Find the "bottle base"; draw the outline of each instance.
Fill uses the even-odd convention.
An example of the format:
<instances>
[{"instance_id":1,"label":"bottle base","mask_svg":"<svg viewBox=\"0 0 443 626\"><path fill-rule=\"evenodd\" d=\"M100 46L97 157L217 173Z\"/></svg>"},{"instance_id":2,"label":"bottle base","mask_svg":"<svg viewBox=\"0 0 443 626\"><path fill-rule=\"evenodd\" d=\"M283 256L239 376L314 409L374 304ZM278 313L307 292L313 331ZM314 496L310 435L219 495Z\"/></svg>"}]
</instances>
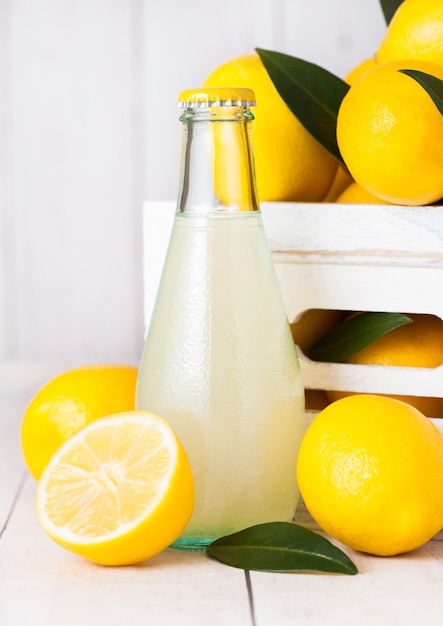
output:
<instances>
[{"instance_id":1,"label":"bottle base","mask_svg":"<svg viewBox=\"0 0 443 626\"><path fill-rule=\"evenodd\" d=\"M187 551L203 551L217 538L184 538L180 537L168 547L172 549L182 550Z\"/></svg>"}]
</instances>

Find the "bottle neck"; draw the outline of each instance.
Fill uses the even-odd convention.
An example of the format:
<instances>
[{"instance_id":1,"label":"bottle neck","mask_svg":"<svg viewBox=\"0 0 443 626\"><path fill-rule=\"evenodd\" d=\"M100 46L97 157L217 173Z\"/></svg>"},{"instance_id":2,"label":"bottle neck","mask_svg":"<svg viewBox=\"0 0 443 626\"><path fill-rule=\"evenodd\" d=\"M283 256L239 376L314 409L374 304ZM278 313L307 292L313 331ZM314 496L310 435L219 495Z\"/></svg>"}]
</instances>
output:
<instances>
[{"instance_id":1,"label":"bottle neck","mask_svg":"<svg viewBox=\"0 0 443 626\"><path fill-rule=\"evenodd\" d=\"M183 133L180 182L177 212L198 213L259 211L259 205L257 197L251 137L251 123L253 116L248 107L241 106L225 106L221 107L194 109L185 109L180 118L183 124Z\"/></svg>"}]
</instances>

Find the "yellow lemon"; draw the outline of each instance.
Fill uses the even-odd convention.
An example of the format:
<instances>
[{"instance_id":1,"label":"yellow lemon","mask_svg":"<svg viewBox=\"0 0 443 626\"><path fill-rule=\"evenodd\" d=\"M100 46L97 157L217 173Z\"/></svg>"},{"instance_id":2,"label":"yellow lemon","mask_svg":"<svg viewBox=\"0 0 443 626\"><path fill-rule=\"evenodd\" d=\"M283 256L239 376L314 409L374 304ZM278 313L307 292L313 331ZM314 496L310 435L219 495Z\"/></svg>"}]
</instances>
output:
<instances>
[{"instance_id":1,"label":"yellow lemon","mask_svg":"<svg viewBox=\"0 0 443 626\"><path fill-rule=\"evenodd\" d=\"M69 370L55 377L41 388L32 399L23 416L21 428L21 442L24 459L31 474L38 479L53 453L68 438L91 421L109 414L135 409L135 392L137 376L137 368L129 366L96 365Z\"/></svg>"},{"instance_id":2,"label":"yellow lemon","mask_svg":"<svg viewBox=\"0 0 443 626\"><path fill-rule=\"evenodd\" d=\"M427 61L443 65L443 5L441 0L405 0L399 6L388 27L386 33L376 54L377 61L381 63L397 60L416 59Z\"/></svg>"},{"instance_id":3,"label":"yellow lemon","mask_svg":"<svg viewBox=\"0 0 443 626\"><path fill-rule=\"evenodd\" d=\"M54 541L71 552L103 565L124 565L138 563L156 555L178 538L191 517L194 500L193 478L187 457L180 443L166 421L152 413L132 411L118 414L92 422L60 446L43 472L37 488L37 514L42 527Z\"/></svg>"},{"instance_id":4,"label":"yellow lemon","mask_svg":"<svg viewBox=\"0 0 443 626\"><path fill-rule=\"evenodd\" d=\"M336 200L337 203L366 204L390 204L378 197L368 192L355 182L353 182L340 194Z\"/></svg>"},{"instance_id":5,"label":"yellow lemon","mask_svg":"<svg viewBox=\"0 0 443 626\"><path fill-rule=\"evenodd\" d=\"M258 104L254 109L253 138L256 176L259 200L264 201L321 201L330 187L337 168L337 161L313 138L292 113L279 95L258 55L254 53L236 58L216 68L204 82L203 87L247 87L254 91Z\"/></svg>"},{"instance_id":6,"label":"yellow lemon","mask_svg":"<svg viewBox=\"0 0 443 626\"><path fill-rule=\"evenodd\" d=\"M399 69L416 69L443 79L443 66L420 61L398 61L377 66L363 74L350 88L339 108L337 123L337 140L342 157L355 181L368 192L389 203L411 205L431 204L443 197L443 117L427 92L411 77L401 73Z\"/></svg>"},{"instance_id":7,"label":"yellow lemon","mask_svg":"<svg viewBox=\"0 0 443 626\"><path fill-rule=\"evenodd\" d=\"M383 335L367 346L346 359L346 363L427 368L434 368L443 364L443 321L438 317L431 315L408 315L413 319L412 323L401 326ZM436 398L412 396L390 396L404 401L412 405L429 417L443 417L443 398ZM328 391L327 395L331 402L351 394L338 391Z\"/></svg>"},{"instance_id":8,"label":"yellow lemon","mask_svg":"<svg viewBox=\"0 0 443 626\"><path fill-rule=\"evenodd\" d=\"M302 440L298 458L297 477L300 490L307 508L320 527L336 539L354 549L376 555L389 556L413 550L431 539L443 526L443 438L434 424L410 405L390 398L371 395L355 395L338 401L328 406L315 417Z\"/></svg>"},{"instance_id":9,"label":"yellow lemon","mask_svg":"<svg viewBox=\"0 0 443 626\"><path fill-rule=\"evenodd\" d=\"M309 309L300 314L295 321L290 324L290 326L294 342L306 355L313 344L325 334L340 323L343 319L344 315L342 311L325 309Z\"/></svg>"},{"instance_id":10,"label":"yellow lemon","mask_svg":"<svg viewBox=\"0 0 443 626\"><path fill-rule=\"evenodd\" d=\"M351 85L362 75L367 71L371 69L377 65L377 61L375 56L364 59L353 68L351 70L346 76L344 81Z\"/></svg>"},{"instance_id":11,"label":"yellow lemon","mask_svg":"<svg viewBox=\"0 0 443 626\"><path fill-rule=\"evenodd\" d=\"M354 181L348 170L341 165L339 165L330 188L322 202L336 202L338 198ZM364 73L376 65L375 57L371 57L366 59L365 59L352 69L345 78L346 82L351 85Z\"/></svg>"},{"instance_id":12,"label":"yellow lemon","mask_svg":"<svg viewBox=\"0 0 443 626\"><path fill-rule=\"evenodd\" d=\"M323 201L323 202L328 203L332 203L337 201L337 199L341 194L353 181L353 179L349 173L346 168L339 164L337 171L330 188L328 192Z\"/></svg>"}]
</instances>

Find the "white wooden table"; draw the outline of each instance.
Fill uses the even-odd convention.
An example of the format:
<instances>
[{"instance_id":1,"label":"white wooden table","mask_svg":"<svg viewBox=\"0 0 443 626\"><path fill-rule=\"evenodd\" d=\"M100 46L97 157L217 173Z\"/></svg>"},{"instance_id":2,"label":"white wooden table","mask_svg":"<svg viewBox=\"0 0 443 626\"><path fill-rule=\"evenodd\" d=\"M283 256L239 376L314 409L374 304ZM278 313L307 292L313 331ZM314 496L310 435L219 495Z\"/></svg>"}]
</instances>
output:
<instances>
[{"instance_id":1,"label":"white wooden table","mask_svg":"<svg viewBox=\"0 0 443 626\"><path fill-rule=\"evenodd\" d=\"M138 566L111 568L96 566L61 549L46 536L37 522L34 506L36 483L26 472L21 456L19 435L22 412L30 398L40 385L56 372L50 367L33 367L12 364L0 367L0 626L99 626L173 626L329 626L364 625L441 626L443 619L443 533L415 552L397 557L381 558L366 556L344 548L357 565L360 574L353 576L314 574L282 574L247 572L225 566L200 553L187 553L169 550ZM316 527L301 506L296 516L301 524Z\"/></svg>"}]
</instances>

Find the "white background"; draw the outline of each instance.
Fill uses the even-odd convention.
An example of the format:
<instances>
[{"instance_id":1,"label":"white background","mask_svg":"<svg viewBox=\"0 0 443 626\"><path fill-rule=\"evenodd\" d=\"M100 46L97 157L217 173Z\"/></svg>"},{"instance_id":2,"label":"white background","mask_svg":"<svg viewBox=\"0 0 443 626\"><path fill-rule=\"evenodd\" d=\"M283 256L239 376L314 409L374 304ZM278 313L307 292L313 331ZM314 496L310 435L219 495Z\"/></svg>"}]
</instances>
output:
<instances>
[{"instance_id":1,"label":"white background","mask_svg":"<svg viewBox=\"0 0 443 626\"><path fill-rule=\"evenodd\" d=\"M378 0L182 0L0 0L0 363L20 360L49 363L60 369L95 362L138 363L143 343L141 212L143 200L173 199L176 193L181 132L176 105L177 94L183 89L198 86L214 67L225 61L259 47L285 52L319 64L342 77L356 64L375 52L386 28Z\"/></svg>"}]
</instances>

